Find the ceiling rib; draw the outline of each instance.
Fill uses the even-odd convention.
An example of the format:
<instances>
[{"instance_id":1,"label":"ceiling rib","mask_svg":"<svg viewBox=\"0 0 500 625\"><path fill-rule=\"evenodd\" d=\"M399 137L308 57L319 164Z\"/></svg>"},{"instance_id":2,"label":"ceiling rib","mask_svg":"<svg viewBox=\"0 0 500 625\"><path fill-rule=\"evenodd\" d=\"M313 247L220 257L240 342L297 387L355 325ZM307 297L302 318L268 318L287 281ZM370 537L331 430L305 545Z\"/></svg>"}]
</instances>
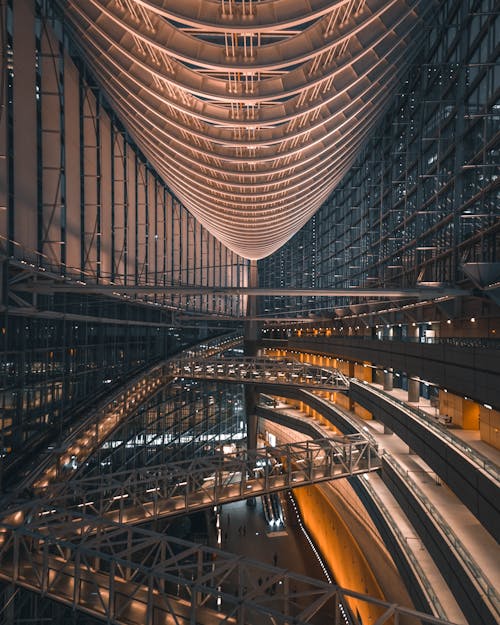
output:
<instances>
[{"instance_id":1,"label":"ceiling rib","mask_svg":"<svg viewBox=\"0 0 500 625\"><path fill-rule=\"evenodd\" d=\"M420 39L425 12L433 5L426 0L209 0L66 0L64 9L85 57L133 137L160 174L188 208L221 242L248 259L263 258L278 249L312 216L350 167L371 128L382 114Z\"/></svg>"}]
</instances>

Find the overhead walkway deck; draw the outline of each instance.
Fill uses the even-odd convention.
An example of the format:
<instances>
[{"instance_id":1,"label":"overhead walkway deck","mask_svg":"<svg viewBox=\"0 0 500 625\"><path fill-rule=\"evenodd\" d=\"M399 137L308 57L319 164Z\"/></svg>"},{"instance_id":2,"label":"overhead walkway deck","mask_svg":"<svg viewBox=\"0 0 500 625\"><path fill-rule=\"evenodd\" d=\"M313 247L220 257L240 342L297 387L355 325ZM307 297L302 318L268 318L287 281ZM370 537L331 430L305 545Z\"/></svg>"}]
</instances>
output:
<instances>
[{"instance_id":1,"label":"overhead walkway deck","mask_svg":"<svg viewBox=\"0 0 500 625\"><path fill-rule=\"evenodd\" d=\"M206 379L247 384L272 385L282 385L300 387L312 387L318 389L333 391L347 391L349 387L349 380L339 369L317 367L296 360L292 358L284 359L242 357L238 358L204 359L182 358L172 361L170 367L171 374L181 378L194 379Z\"/></svg>"},{"instance_id":2,"label":"overhead walkway deck","mask_svg":"<svg viewBox=\"0 0 500 625\"><path fill-rule=\"evenodd\" d=\"M0 523L0 578L38 593L96 617L121 625L156 625L160 623L180 625L234 623L283 624L288 623L325 625L325 609L330 616L327 622L335 625L351 623L346 617L346 606L354 607L360 602L368 602L377 612L377 625L389 625L406 617L424 625L454 625L451 621L434 617L343 589L335 585L312 579L241 557L128 525L114 525L105 532L96 531L95 518L76 516L72 519L63 518L48 529L41 520L18 526ZM321 609L321 621L315 618Z\"/></svg>"},{"instance_id":3,"label":"overhead walkway deck","mask_svg":"<svg viewBox=\"0 0 500 625\"><path fill-rule=\"evenodd\" d=\"M97 405L84 419L71 429L62 444L53 447L50 453L45 454L35 470L25 477L15 490L15 493L34 486L36 490L42 490L52 483L72 476L72 472L64 472L63 467L72 465L79 466L96 450L100 447L116 428L137 412L140 406L151 400L173 377L170 369L172 361L182 356L201 360L230 349L241 343L242 335L238 333L230 333L207 340L188 348L181 353L166 360L135 376L111 395Z\"/></svg>"},{"instance_id":4,"label":"overhead walkway deck","mask_svg":"<svg viewBox=\"0 0 500 625\"><path fill-rule=\"evenodd\" d=\"M66 483L54 484L43 493L38 514L48 522L62 510L82 512L120 523L137 523L172 516L251 497L374 471L380 467L380 460L374 447L361 434L342 437L324 438L236 453L201 457L189 460L112 473L103 473L95 477L73 479ZM33 509L31 501L28 508Z\"/></svg>"}]
</instances>

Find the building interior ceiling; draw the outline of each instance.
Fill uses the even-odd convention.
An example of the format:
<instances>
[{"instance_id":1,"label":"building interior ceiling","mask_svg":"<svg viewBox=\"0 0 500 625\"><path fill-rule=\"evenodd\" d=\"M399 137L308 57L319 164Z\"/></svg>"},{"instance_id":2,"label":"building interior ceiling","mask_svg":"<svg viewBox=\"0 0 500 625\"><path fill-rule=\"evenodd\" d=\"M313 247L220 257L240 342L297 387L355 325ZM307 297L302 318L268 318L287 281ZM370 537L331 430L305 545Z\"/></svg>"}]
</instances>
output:
<instances>
[{"instance_id":1,"label":"building interior ceiling","mask_svg":"<svg viewBox=\"0 0 500 625\"><path fill-rule=\"evenodd\" d=\"M65 15L82 52L111 103L141 150L191 213L223 243L247 259L262 259L277 250L309 220L349 169L372 128L383 113L421 38L422 26L433 3L426 0L212 0L68 0L63 3Z\"/></svg>"}]
</instances>

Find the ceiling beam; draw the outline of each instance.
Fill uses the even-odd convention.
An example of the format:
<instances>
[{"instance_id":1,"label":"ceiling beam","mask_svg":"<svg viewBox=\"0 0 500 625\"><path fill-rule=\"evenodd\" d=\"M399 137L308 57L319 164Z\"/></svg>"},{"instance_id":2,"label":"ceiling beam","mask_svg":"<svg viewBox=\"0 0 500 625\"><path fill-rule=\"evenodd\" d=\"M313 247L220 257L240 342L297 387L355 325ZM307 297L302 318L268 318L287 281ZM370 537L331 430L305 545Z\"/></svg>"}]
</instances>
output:
<instances>
[{"instance_id":1,"label":"ceiling beam","mask_svg":"<svg viewBox=\"0 0 500 625\"><path fill-rule=\"evenodd\" d=\"M441 297L459 297L472 295L472 291L453 287L439 286L427 286L403 289L379 288L374 289L358 287L346 288L276 288L254 287L210 286L165 286L143 285L132 286L106 285L92 285L65 283L52 283L47 281L42 283L33 283L20 285L16 290L44 294L76 292L83 294L92 294L120 296L128 296L140 294L163 295L169 295L174 294L187 296L206 295L227 295L238 296L243 295L289 297L341 297L354 298L397 299L406 298L429 299Z\"/></svg>"}]
</instances>

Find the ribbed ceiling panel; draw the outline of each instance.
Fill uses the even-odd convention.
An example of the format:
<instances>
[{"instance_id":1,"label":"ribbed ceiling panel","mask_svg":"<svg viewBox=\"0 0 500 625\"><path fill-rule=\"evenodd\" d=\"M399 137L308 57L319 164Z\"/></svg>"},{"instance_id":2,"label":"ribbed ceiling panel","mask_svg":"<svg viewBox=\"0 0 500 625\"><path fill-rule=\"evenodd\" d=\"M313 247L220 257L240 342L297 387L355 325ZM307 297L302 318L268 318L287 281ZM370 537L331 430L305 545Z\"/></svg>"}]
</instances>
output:
<instances>
[{"instance_id":1,"label":"ribbed ceiling panel","mask_svg":"<svg viewBox=\"0 0 500 625\"><path fill-rule=\"evenodd\" d=\"M289 239L316 211L348 169L366 137L383 112L421 35L423 13L430 8L430 0L270 0L261 2L224 0L65 0L65 10L84 55L127 128L148 158L190 211L227 246L247 258L258 259L271 254Z\"/></svg>"}]
</instances>

